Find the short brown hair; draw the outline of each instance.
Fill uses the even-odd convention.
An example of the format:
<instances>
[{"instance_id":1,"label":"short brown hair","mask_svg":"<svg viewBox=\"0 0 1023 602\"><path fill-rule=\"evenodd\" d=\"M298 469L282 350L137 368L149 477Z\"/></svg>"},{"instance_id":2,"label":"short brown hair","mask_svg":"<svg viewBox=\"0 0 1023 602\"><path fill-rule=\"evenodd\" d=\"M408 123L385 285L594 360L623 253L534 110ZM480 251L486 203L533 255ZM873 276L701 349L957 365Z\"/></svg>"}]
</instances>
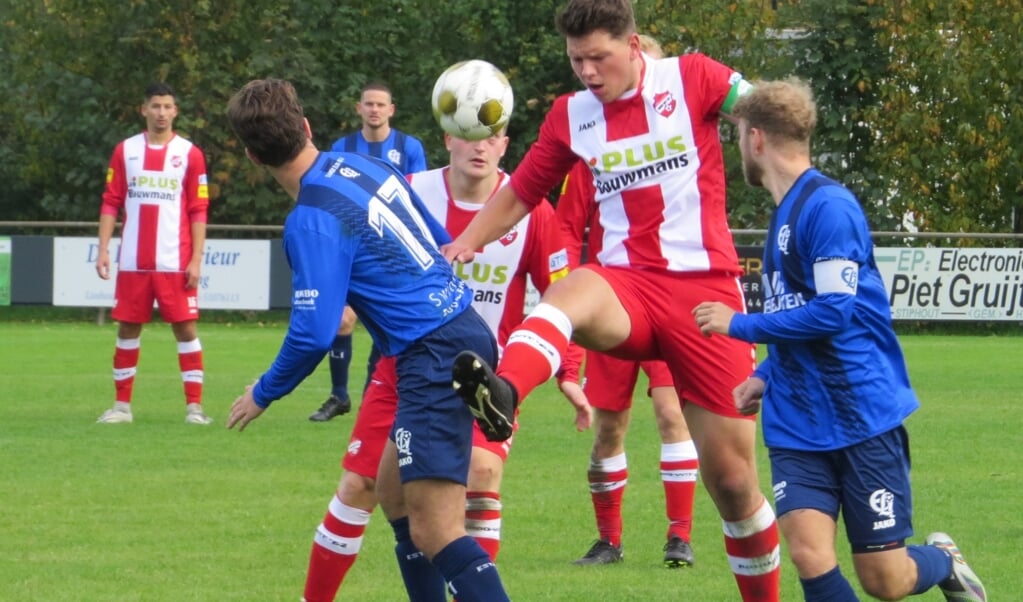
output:
<instances>
[{"instance_id":1,"label":"short brown hair","mask_svg":"<svg viewBox=\"0 0 1023 602\"><path fill-rule=\"evenodd\" d=\"M811 89L802 79L790 77L783 80L756 82L752 90L737 101L732 110L732 116L737 119L745 120L747 127L760 129L768 137L780 142L796 142L809 144L810 139L817 122L816 106Z\"/></svg>"},{"instance_id":2,"label":"short brown hair","mask_svg":"<svg viewBox=\"0 0 1023 602\"><path fill-rule=\"evenodd\" d=\"M367 82L361 89L359 94L363 94L368 91L380 91L392 96L392 92L388 85L382 81L378 80Z\"/></svg>"},{"instance_id":3,"label":"short brown hair","mask_svg":"<svg viewBox=\"0 0 1023 602\"><path fill-rule=\"evenodd\" d=\"M303 109L293 85L289 81L278 79L260 79L250 81L232 96L228 104L227 114L230 124L250 154L261 163L273 167L278 167L295 158L307 143L308 137L305 130Z\"/></svg>"},{"instance_id":4,"label":"short brown hair","mask_svg":"<svg viewBox=\"0 0 1023 602\"><path fill-rule=\"evenodd\" d=\"M606 30L613 38L622 38L636 32L636 24L631 0L569 0L556 17L555 24L559 32L567 38L579 38L590 34L597 30Z\"/></svg>"}]
</instances>

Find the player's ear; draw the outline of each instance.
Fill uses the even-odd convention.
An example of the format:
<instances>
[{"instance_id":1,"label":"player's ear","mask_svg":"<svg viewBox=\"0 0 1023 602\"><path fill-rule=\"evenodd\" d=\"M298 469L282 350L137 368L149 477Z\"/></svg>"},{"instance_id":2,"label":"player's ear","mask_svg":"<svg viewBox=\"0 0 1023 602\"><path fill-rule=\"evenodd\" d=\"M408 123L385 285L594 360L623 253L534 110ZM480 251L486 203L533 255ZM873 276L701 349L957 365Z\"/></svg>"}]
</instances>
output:
<instances>
[{"instance_id":1,"label":"player's ear","mask_svg":"<svg viewBox=\"0 0 1023 602\"><path fill-rule=\"evenodd\" d=\"M307 118L303 118L303 125L306 135L309 139L312 139L313 135L312 137L311 127Z\"/></svg>"}]
</instances>

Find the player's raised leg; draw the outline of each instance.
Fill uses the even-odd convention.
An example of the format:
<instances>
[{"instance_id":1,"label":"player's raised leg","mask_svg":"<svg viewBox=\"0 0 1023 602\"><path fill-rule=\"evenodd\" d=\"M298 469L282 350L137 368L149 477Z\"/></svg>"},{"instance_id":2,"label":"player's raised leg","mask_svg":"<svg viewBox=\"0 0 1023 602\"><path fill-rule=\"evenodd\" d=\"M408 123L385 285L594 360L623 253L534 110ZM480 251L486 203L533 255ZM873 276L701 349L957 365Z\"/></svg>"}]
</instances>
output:
<instances>
[{"instance_id":1,"label":"player's raised leg","mask_svg":"<svg viewBox=\"0 0 1023 602\"><path fill-rule=\"evenodd\" d=\"M486 363L468 354L459 354L452 371L454 385L459 395L473 412L485 434L497 440L508 437L511 433L507 416L529 392L552 377L560 367L561 359L575 333L577 341L589 348L606 349L615 346L628 336L630 319L610 286L601 276L583 266L550 286L539 303L508 339L496 371ZM577 332L581 324L585 329Z\"/></svg>"}]
</instances>

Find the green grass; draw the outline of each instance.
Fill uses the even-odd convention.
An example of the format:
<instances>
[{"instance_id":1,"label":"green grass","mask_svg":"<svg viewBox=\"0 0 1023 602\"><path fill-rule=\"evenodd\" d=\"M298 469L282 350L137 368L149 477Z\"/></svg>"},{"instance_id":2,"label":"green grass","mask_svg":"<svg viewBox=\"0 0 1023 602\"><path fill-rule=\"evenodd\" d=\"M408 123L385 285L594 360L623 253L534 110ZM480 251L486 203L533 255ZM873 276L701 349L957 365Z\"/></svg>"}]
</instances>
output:
<instances>
[{"instance_id":1,"label":"green grass","mask_svg":"<svg viewBox=\"0 0 1023 602\"><path fill-rule=\"evenodd\" d=\"M300 599L311 538L335 486L353 417L349 415L321 425L306 420L329 391L326 365L241 435L222 427L231 402L273 359L286 325L278 319L205 320L199 327L206 358L206 409L218 422L209 428L186 425L171 329L157 322L144 331L132 425L94 425L94 420L112 401L110 373L116 326L87 318L74 321L0 321L0 385L6 393L0 414L0 601L291 601ZM670 572L660 566L665 524L657 463L659 447L651 415L639 398L629 441L630 484L625 499L625 563L590 570L570 565L596 537L585 477L591 433L575 434L568 405L548 385L529 397L505 476L502 577L513 599L525 601L660 600L731 601L738 597L724 556L720 523L703 488L698 493L694 532L697 567ZM1023 434L1014 402L1019 395L1018 358L1023 342L1019 337L915 336L902 337L923 407L908 423L913 449L917 542L932 530L946 530L956 538L995 599L1009 600L1023 592L1018 550L1023 531L1019 519ZM406 599L394 564L390 528L377 511L365 536L363 551L338 598L374 602ZM352 374L353 394L362 382L367 338L359 329ZM783 600L801 600L801 593L790 561L783 559ZM763 489L769 491L765 453L760 453ZM839 544L845 574L853 573L844 544ZM918 599L942 600L936 590Z\"/></svg>"}]
</instances>

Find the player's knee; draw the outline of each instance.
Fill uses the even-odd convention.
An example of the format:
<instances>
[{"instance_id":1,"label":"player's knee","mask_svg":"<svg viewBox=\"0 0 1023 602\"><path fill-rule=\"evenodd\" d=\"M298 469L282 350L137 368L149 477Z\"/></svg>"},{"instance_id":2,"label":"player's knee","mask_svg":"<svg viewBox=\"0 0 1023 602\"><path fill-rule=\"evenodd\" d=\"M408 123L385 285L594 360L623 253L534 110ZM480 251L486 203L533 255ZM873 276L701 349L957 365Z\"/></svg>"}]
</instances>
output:
<instances>
[{"instance_id":1,"label":"player's knee","mask_svg":"<svg viewBox=\"0 0 1023 602\"><path fill-rule=\"evenodd\" d=\"M376 496L376 480L347 470L343 475L338 487L338 497L343 500L350 499L364 498L368 495Z\"/></svg>"},{"instance_id":2,"label":"player's knee","mask_svg":"<svg viewBox=\"0 0 1023 602\"><path fill-rule=\"evenodd\" d=\"M346 306L343 313L341 322L337 332L338 335L350 335L354 330L355 325L357 321L357 316L353 310L350 307Z\"/></svg>"},{"instance_id":3,"label":"player's knee","mask_svg":"<svg viewBox=\"0 0 1023 602\"><path fill-rule=\"evenodd\" d=\"M707 470L705 462L701 467L701 478L723 517L729 520L740 520L746 518L758 509L764 501L764 497L757 487L756 475L755 470L737 463L730 469Z\"/></svg>"},{"instance_id":4,"label":"player's knee","mask_svg":"<svg viewBox=\"0 0 1023 602\"><path fill-rule=\"evenodd\" d=\"M628 414L625 412L613 412L601 410L595 411L596 433L598 443L603 446L619 446L624 439L629 423Z\"/></svg>"},{"instance_id":5,"label":"player's knee","mask_svg":"<svg viewBox=\"0 0 1023 602\"><path fill-rule=\"evenodd\" d=\"M471 463L468 478L468 489L474 491L491 491L496 490L501 478L502 472L502 467L500 463L477 461L475 460Z\"/></svg>"}]
</instances>

